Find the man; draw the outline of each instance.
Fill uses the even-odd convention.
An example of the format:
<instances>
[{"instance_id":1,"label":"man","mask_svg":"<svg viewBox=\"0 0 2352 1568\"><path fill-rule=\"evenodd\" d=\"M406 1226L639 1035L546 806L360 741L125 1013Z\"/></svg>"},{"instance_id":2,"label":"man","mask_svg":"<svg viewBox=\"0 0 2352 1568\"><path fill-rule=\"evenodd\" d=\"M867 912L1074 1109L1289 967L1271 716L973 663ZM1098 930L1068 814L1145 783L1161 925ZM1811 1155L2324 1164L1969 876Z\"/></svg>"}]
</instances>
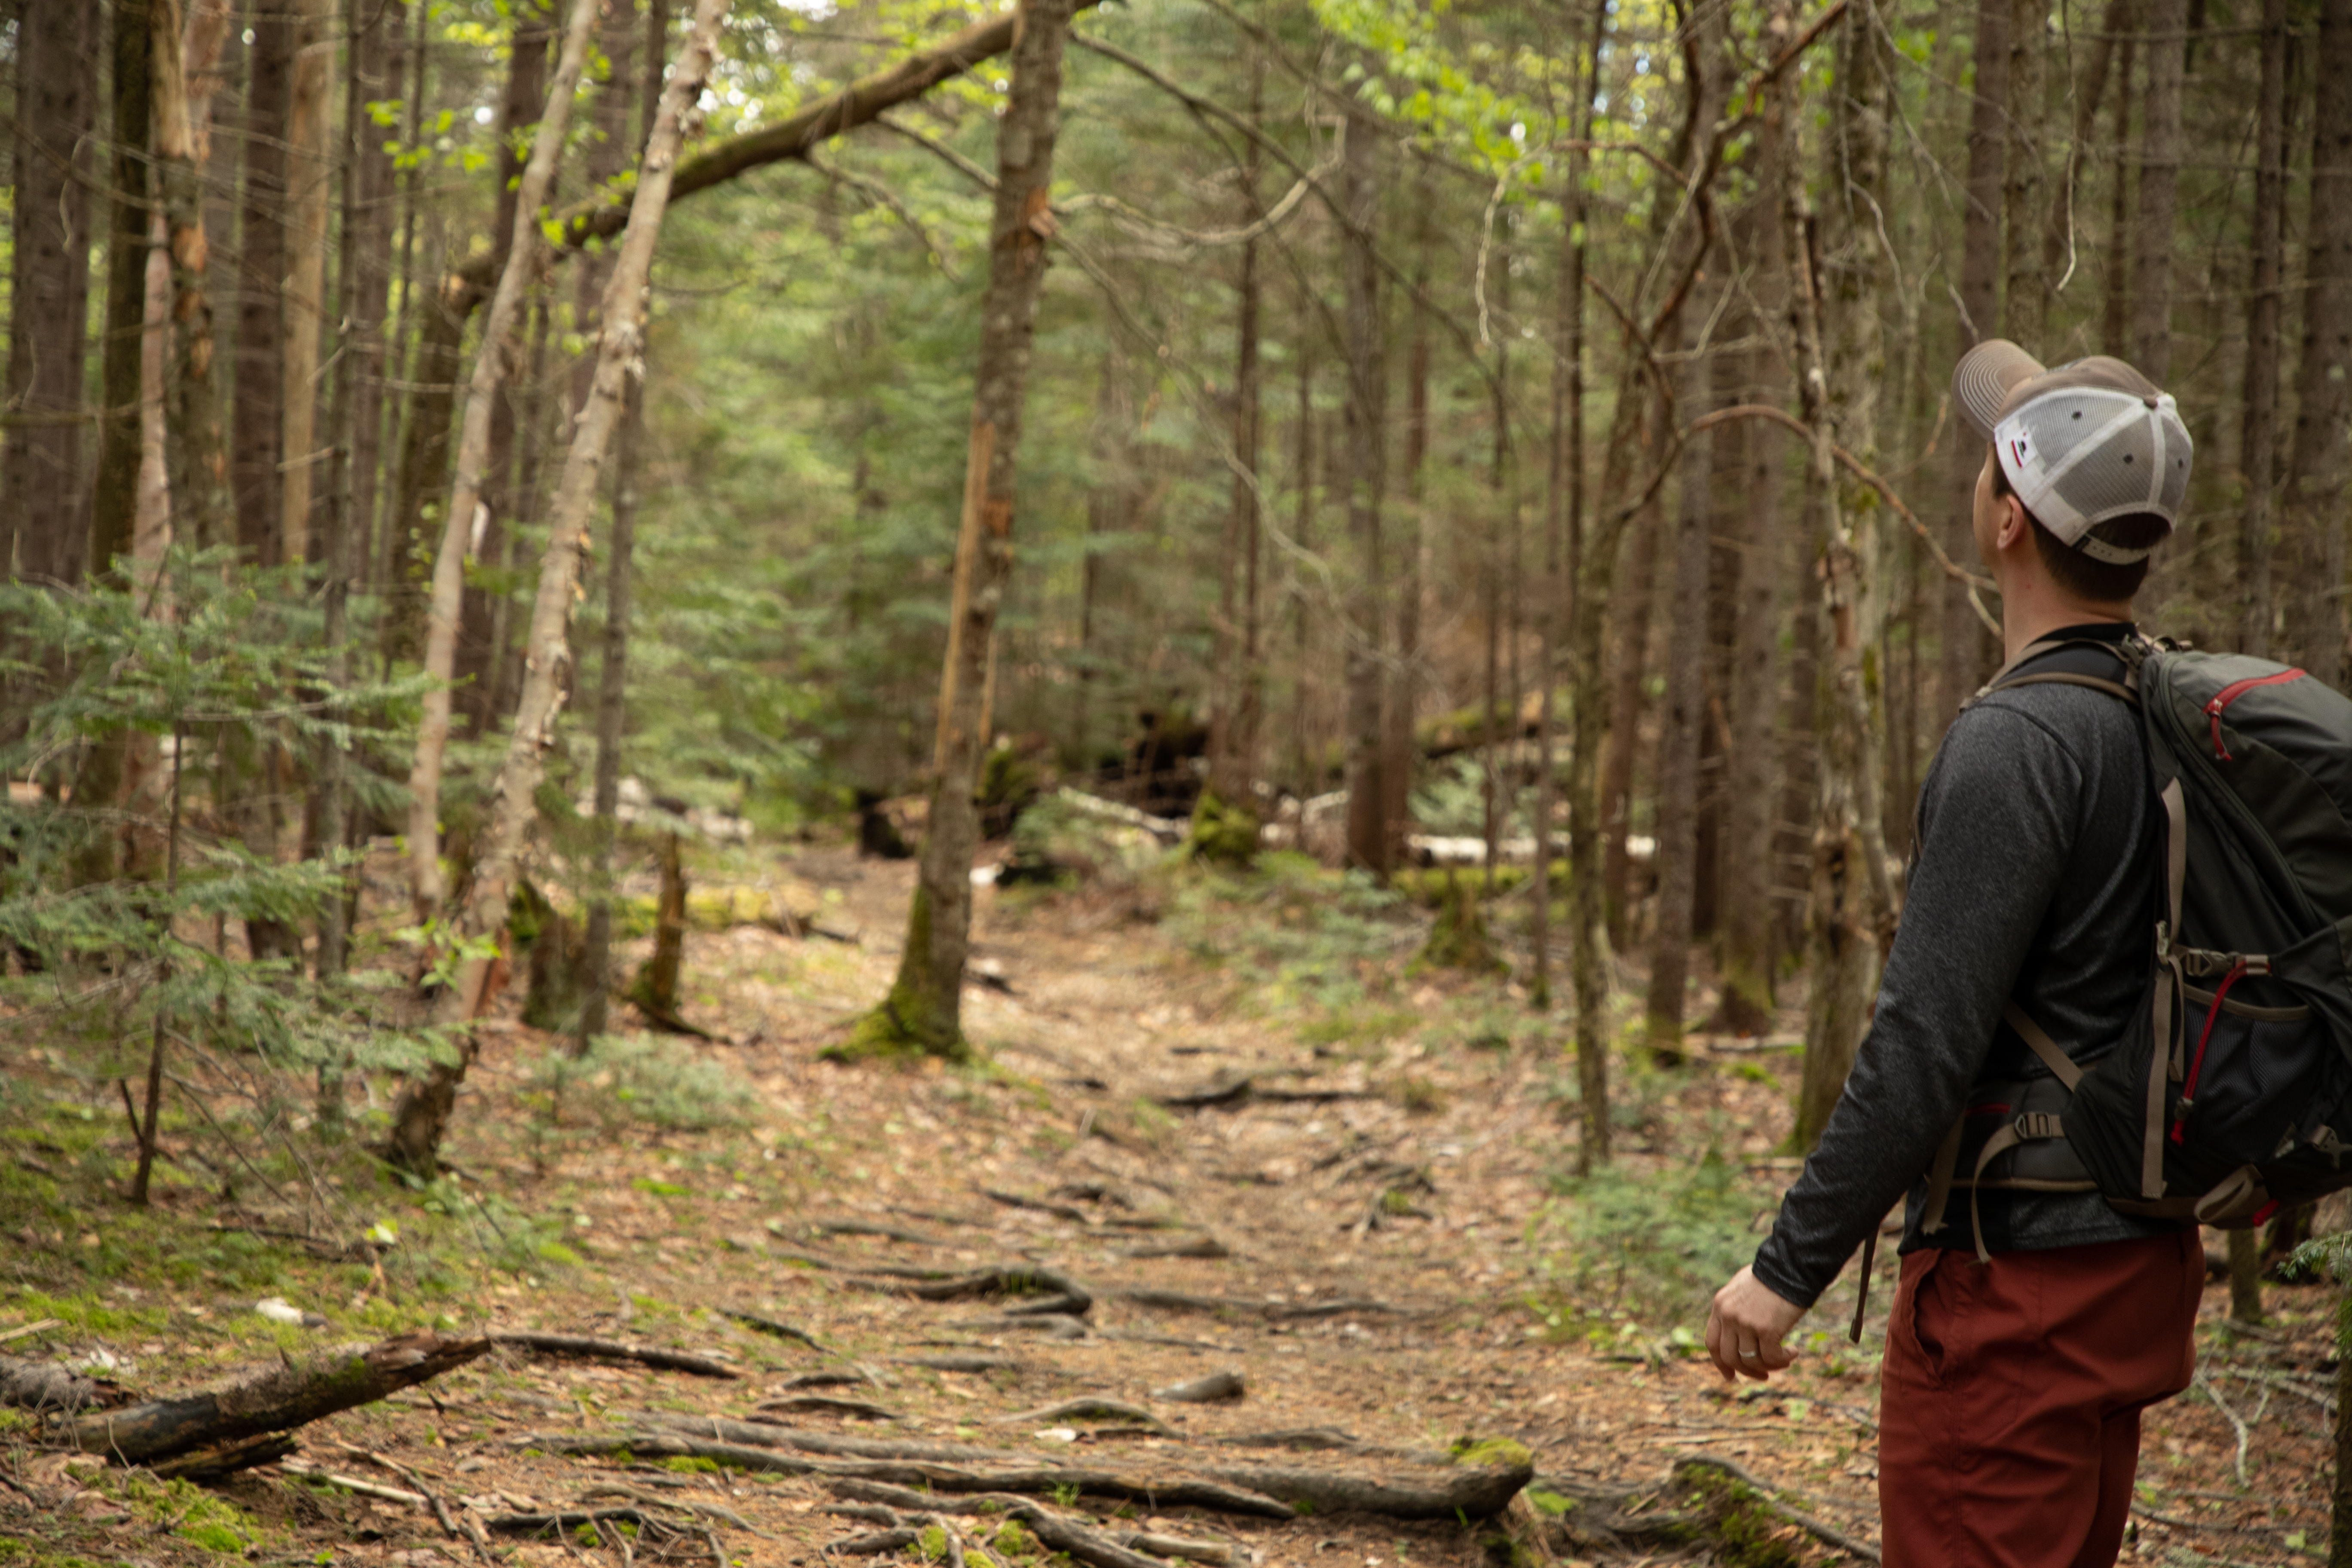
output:
<instances>
[{"instance_id":1,"label":"man","mask_svg":"<svg viewBox=\"0 0 2352 1568\"><path fill-rule=\"evenodd\" d=\"M1782 1341L1896 1201L1909 1194L1882 1376L1879 1484L1887 1567L2079 1568L2115 1562L2128 1516L2142 1409L2189 1384L2204 1262L2196 1227L2122 1215L2095 1192L1965 1188L1974 1161L1962 1159L1948 1217L1930 1212L1927 1174L1948 1134L1975 1116L1979 1145L2021 1081L2050 1076L2003 1018L2011 1002L2079 1062L2093 1059L2123 1033L2150 978L2161 852L2137 713L2116 698L2073 684L2018 684L1967 705L1948 732L1922 791L1906 903L1867 1036L1839 1105L1755 1261L1717 1294L1706 1340L1723 1374L1764 1378L1793 1359ZM2001 595L2006 674L2069 670L2122 680L2123 659L2102 649L2132 636L2132 601L2185 501L2191 444L2171 399L2125 363L2099 357L2047 371L2012 342L1982 342L1955 367L1954 400L1989 447L1973 500L1974 542Z\"/></svg>"}]
</instances>

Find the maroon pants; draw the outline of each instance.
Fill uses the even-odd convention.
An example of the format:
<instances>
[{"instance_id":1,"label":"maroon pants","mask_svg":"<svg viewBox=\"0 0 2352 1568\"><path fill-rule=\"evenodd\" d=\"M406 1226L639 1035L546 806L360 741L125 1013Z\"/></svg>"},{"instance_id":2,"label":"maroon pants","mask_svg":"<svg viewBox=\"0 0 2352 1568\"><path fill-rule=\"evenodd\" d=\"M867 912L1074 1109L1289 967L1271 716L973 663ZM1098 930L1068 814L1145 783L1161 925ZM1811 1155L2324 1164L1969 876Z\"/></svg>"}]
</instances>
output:
<instances>
[{"instance_id":1,"label":"maroon pants","mask_svg":"<svg viewBox=\"0 0 2352 1568\"><path fill-rule=\"evenodd\" d=\"M1904 1257L1882 1372L1879 1479L1885 1568L2106 1568L2118 1555L2132 1498L2143 1408L2188 1387L2194 1367L2193 1329L2205 1274L2199 1233L2191 1226L2168 1237L1999 1256L1984 1266L1967 1251L1921 1250Z\"/></svg>"}]
</instances>

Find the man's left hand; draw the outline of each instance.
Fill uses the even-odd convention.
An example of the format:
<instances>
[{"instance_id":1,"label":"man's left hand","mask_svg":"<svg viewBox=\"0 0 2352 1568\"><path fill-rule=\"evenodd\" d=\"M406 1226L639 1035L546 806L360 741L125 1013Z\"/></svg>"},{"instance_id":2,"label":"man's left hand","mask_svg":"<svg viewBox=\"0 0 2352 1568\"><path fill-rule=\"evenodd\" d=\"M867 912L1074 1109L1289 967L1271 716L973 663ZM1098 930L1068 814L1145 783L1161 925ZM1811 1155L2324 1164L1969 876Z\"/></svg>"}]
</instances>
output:
<instances>
[{"instance_id":1,"label":"man's left hand","mask_svg":"<svg viewBox=\"0 0 2352 1568\"><path fill-rule=\"evenodd\" d=\"M1710 1356L1727 1381L1742 1375L1762 1382L1772 1373L1791 1365L1795 1354L1781 1342L1806 1310L1785 1300L1755 1278L1752 1268L1744 1268L1715 1296L1706 1331L1706 1342Z\"/></svg>"}]
</instances>

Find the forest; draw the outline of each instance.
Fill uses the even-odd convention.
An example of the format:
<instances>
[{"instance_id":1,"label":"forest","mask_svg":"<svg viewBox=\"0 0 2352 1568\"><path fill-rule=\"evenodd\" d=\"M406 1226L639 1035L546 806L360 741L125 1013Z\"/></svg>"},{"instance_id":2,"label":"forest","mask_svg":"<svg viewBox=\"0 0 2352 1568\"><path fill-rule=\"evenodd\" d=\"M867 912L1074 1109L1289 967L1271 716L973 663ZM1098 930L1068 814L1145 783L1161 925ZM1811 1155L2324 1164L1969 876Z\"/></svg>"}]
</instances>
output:
<instances>
[{"instance_id":1,"label":"forest","mask_svg":"<svg viewBox=\"0 0 2352 1568\"><path fill-rule=\"evenodd\" d=\"M6 377L0 459L0 1568L615 1562L1112 1568L1879 1563L1878 1394L1901 1212L1796 1331L1797 1366L1768 1384L1718 1380L1697 1337L1714 1289L1752 1256L1847 1084L1903 913L1917 801L1948 724L2002 662L2001 602L1970 521L1984 447L1948 390L1960 354L2005 336L2050 364L2112 353L2176 395L2199 461L2137 608L2144 630L2352 681L2352 0L0 0ZM2193 1386L2149 1413L2123 1562L2352 1564L2352 1205L2339 1194L2210 1229Z\"/></svg>"}]
</instances>

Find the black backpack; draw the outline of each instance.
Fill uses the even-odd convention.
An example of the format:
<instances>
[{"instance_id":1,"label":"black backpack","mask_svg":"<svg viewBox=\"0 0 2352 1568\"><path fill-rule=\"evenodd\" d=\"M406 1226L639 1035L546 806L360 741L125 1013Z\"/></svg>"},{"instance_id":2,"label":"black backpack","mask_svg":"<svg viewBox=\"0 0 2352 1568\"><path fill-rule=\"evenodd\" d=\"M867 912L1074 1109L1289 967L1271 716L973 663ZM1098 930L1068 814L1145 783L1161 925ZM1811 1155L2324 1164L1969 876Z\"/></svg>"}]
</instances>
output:
<instances>
[{"instance_id":1,"label":"black backpack","mask_svg":"<svg viewBox=\"0 0 2352 1568\"><path fill-rule=\"evenodd\" d=\"M2352 1184L2352 701L2302 671L2261 659L2133 637L2124 642L2043 642L2025 650L1977 695L2042 681L2087 686L2134 704L2142 715L2153 787L2164 808L2166 861L2146 1000L2120 1037L2069 1054L2012 1002L2004 1016L2047 1070L2015 1081L1956 1122L1931 1165L1925 1229L1940 1230L1952 1188L1968 1185L1974 1225L1977 1190L2097 1191L2122 1212L2247 1229L2276 1212ZM2072 647L2101 648L2121 666L2114 679L2082 672L2079 660L2048 657Z\"/></svg>"}]
</instances>

